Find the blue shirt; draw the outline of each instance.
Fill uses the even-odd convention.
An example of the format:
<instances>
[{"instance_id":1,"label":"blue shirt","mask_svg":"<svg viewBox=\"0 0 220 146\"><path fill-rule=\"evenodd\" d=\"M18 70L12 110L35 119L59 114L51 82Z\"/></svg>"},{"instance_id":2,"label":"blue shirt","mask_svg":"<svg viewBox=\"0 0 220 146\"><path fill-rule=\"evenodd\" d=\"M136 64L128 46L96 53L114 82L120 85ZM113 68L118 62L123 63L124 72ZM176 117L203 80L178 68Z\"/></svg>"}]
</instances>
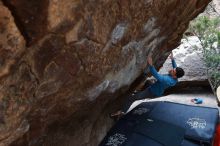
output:
<instances>
[{"instance_id":1,"label":"blue shirt","mask_svg":"<svg viewBox=\"0 0 220 146\"><path fill-rule=\"evenodd\" d=\"M169 75L163 75L159 74L153 66L150 66L149 68L152 75L157 79L156 83L152 84L149 88L150 92L154 95L157 96L161 96L164 92L166 88L176 85L176 84L178 81L177 79L172 77L172 76L168 74ZM177 67L174 59L172 59L172 64L173 68L176 68Z\"/></svg>"}]
</instances>

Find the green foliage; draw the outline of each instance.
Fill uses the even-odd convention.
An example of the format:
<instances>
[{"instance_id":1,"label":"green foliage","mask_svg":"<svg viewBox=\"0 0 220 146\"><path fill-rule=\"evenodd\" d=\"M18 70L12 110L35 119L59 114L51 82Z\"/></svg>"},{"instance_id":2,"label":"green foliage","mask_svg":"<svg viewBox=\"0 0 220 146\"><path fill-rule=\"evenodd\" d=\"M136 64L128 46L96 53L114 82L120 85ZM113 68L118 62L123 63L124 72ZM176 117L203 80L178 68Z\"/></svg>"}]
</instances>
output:
<instances>
[{"instance_id":1,"label":"green foliage","mask_svg":"<svg viewBox=\"0 0 220 146\"><path fill-rule=\"evenodd\" d=\"M213 88L214 91L220 84L220 30L220 19L219 17L215 17L211 18L207 16L200 16L198 17L190 23L188 31L189 31L196 35L200 40L201 44L203 48L202 50L203 52L203 58L205 62L207 67L208 77L209 78Z\"/></svg>"}]
</instances>

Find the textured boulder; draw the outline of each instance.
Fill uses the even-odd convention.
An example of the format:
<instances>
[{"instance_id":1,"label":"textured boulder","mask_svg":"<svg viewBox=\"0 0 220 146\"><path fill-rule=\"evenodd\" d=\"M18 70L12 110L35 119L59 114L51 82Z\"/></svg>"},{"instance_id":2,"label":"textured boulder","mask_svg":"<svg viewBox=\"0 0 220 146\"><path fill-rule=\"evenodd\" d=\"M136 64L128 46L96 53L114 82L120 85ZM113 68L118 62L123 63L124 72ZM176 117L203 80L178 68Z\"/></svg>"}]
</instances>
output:
<instances>
[{"instance_id":1,"label":"textured boulder","mask_svg":"<svg viewBox=\"0 0 220 146\"><path fill-rule=\"evenodd\" d=\"M204 10L210 0L193 0L187 1L171 0L167 1L161 0L127 0L113 1L107 0L103 1L99 0L64 0L60 1L56 0L0 0L0 49L1 53L0 68L0 101L0 145L4 146L6 145L23 146L28 145L32 146L45 145L71 145L78 146L85 145L89 146L97 145L106 133L113 122L108 118L108 113L121 105L122 98L120 95L125 92L128 88L137 78L141 74L146 63L146 56L152 51L156 67L161 66L169 54L171 50L179 45L183 33L186 29L190 20L191 20Z\"/></svg>"},{"instance_id":2,"label":"textured boulder","mask_svg":"<svg viewBox=\"0 0 220 146\"><path fill-rule=\"evenodd\" d=\"M219 15L220 15L220 2L218 0L214 0L211 2L215 5L213 6Z\"/></svg>"},{"instance_id":3,"label":"textured boulder","mask_svg":"<svg viewBox=\"0 0 220 146\"><path fill-rule=\"evenodd\" d=\"M21 103L26 101L28 97L22 96L26 93L16 92L18 87L25 92L29 92L24 90L27 88L19 84L19 83L23 84L24 78L18 79L22 71L15 68L20 65L15 65L17 61L21 58L24 53L25 49L25 41L23 37L17 28L13 18L10 12L7 8L3 6L0 1L0 80L1 83L0 88L0 141L0 145L6 145L10 143L14 140L18 138L26 132L28 131L28 125L26 120L22 116L28 106ZM14 69L11 68L14 66ZM28 83L31 84L31 82Z\"/></svg>"}]
</instances>

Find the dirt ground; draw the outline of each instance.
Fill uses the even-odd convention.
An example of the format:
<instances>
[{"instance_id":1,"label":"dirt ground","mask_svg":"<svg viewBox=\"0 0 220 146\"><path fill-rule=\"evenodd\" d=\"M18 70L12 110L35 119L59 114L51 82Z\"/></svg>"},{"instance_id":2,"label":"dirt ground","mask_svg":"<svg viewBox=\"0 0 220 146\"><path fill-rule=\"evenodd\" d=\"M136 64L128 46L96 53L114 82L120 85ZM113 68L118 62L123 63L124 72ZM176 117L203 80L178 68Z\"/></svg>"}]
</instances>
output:
<instances>
[{"instance_id":1,"label":"dirt ground","mask_svg":"<svg viewBox=\"0 0 220 146\"><path fill-rule=\"evenodd\" d=\"M175 93L165 96L153 99L147 99L136 101L132 104L129 110L129 111L138 105L143 102L158 101L168 101L172 102L185 104L190 105L201 106L217 108L220 110L220 107L218 107L216 98L217 98L213 93L209 91L199 90L187 90L189 91L184 91L177 93ZM204 101L203 102L202 104L196 104L191 101L191 100L195 98L200 98Z\"/></svg>"}]
</instances>

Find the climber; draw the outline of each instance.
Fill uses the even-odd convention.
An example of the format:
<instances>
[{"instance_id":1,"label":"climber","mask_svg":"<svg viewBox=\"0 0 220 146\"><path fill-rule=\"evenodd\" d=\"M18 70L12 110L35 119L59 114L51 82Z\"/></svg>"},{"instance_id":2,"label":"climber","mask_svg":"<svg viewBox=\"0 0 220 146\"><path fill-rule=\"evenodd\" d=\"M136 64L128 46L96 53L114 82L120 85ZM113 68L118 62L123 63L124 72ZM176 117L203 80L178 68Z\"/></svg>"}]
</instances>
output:
<instances>
[{"instance_id":1,"label":"climber","mask_svg":"<svg viewBox=\"0 0 220 146\"><path fill-rule=\"evenodd\" d=\"M170 70L169 70L168 74L164 75L159 74L154 67L153 64L151 55L149 56L147 60L151 74L155 77L157 81L144 90L136 94L129 96L122 108L122 109L116 112L111 114L110 116L117 119L125 114L133 102L137 100L141 100L147 98L153 98L161 96L164 92L166 88L176 85L176 84L178 81L177 79L183 76L184 75L184 71L182 68L178 67L177 66L173 56L173 54L171 51L170 58L171 59L173 68Z\"/></svg>"}]
</instances>

